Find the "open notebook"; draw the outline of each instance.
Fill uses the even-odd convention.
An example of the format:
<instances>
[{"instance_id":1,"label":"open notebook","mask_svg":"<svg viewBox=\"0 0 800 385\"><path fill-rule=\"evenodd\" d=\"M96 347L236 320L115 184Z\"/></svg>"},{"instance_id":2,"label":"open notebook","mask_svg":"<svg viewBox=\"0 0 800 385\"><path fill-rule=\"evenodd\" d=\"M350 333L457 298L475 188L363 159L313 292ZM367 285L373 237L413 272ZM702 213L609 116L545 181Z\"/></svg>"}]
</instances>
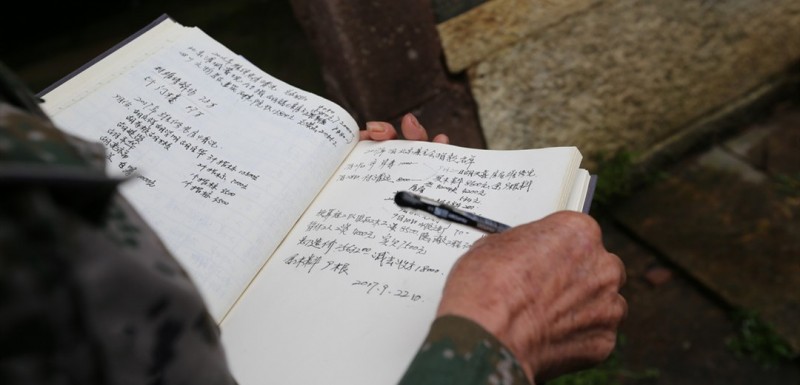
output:
<instances>
[{"instance_id":1,"label":"open notebook","mask_svg":"<svg viewBox=\"0 0 800 385\"><path fill-rule=\"evenodd\" d=\"M580 166L581 154L575 147L496 151L412 141L359 142L357 125L342 107L272 77L196 28L183 26L165 16L40 94L44 108L58 125L71 134L106 145L109 173L132 177L120 190L158 234L195 281L222 330L223 341L234 374L241 384L385 384L397 382L429 329L449 267L483 233L394 205L395 191L409 190L511 225L532 221L558 210L588 210L594 179Z\"/></svg>"}]
</instances>

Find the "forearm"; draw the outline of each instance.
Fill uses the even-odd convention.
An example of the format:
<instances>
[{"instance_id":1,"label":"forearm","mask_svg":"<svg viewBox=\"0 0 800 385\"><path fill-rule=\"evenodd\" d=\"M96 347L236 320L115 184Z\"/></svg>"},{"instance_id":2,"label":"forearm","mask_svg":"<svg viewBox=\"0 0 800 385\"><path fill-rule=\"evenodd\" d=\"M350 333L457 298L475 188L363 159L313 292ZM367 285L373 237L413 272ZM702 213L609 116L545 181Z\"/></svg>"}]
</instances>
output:
<instances>
[{"instance_id":1,"label":"forearm","mask_svg":"<svg viewBox=\"0 0 800 385\"><path fill-rule=\"evenodd\" d=\"M448 315L437 318L432 325L428 335L400 382L400 385L427 385L458 384L462 385L483 384L502 384L513 385L530 384L516 359L509 350L492 335L480 326L466 318Z\"/></svg>"}]
</instances>

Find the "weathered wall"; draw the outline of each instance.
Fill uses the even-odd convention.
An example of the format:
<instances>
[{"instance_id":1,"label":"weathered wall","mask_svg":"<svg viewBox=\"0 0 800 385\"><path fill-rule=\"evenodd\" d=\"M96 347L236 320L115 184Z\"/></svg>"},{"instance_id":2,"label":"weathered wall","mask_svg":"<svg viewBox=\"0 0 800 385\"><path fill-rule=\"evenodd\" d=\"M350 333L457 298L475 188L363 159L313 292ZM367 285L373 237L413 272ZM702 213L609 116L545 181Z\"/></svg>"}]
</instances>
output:
<instances>
[{"instance_id":1,"label":"weathered wall","mask_svg":"<svg viewBox=\"0 0 800 385\"><path fill-rule=\"evenodd\" d=\"M442 61L442 51L430 0L378 1L327 0L291 0L291 4L298 20L303 27L319 59L328 97L348 110L362 127L367 120L386 120L396 124L406 112L413 112L432 135L443 133L450 136L454 144L469 147L485 147L475 104L469 91L465 77L450 76Z\"/></svg>"},{"instance_id":2,"label":"weathered wall","mask_svg":"<svg viewBox=\"0 0 800 385\"><path fill-rule=\"evenodd\" d=\"M751 99L754 92L763 93L800 58L800 1L790 0L596 1L494 0L437 26L451 72L466 69L488 148L505 149L577 144L591 164L594 157L624 150L636 154L669 150L668 144L681 137L692 137L685 131L698 129L697 123L733 105Z\"/></svg>"}]
</instances>

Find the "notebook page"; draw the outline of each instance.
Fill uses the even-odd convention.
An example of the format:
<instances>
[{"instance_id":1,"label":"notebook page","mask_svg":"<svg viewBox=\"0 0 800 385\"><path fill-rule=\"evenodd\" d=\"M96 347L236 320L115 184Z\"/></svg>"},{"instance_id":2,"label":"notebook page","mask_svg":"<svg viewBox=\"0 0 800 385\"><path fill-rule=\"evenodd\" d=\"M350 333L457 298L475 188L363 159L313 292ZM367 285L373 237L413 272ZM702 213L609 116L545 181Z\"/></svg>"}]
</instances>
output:
<instances>
[{"instance_id":1,"label":"notebook page","mask_svg":"<svg viewBox=\"0 0 800 385\"><path fill-rule=\"evenodd\" d=\"M433 318L443 284L453 262L484 234L471 228L439 220L427 214L398 208L393 201L396 190L408 190L510 225L525 224L562 208L562 196L570 191L580 155L574 147L521 151L496 151L478 150L421 142L395 141L379 143L361 142L306 213L221 325L223 342L234 374L241 385L268 383L383 384L396 383L421 343Z\"/></svg>"},{"instance_id":2,"label":"notebook page","mask_svg":"<svg viewBox=\"0 0 800 385\"><path fill-rule=\"evenodd\" d=\"M358 126L344 110L330 102L271 77L195 28L178 27L167 19L168 28L156 28L129 44L132 50L121 49L99 63L97 74L91 68L44 96L44 107L59 128L84 139L103 143L107 149L108 174L131 177L120 190L158 234L196 282L216 321L220 320L357 141Z\"/></svg>"}]
</instances>

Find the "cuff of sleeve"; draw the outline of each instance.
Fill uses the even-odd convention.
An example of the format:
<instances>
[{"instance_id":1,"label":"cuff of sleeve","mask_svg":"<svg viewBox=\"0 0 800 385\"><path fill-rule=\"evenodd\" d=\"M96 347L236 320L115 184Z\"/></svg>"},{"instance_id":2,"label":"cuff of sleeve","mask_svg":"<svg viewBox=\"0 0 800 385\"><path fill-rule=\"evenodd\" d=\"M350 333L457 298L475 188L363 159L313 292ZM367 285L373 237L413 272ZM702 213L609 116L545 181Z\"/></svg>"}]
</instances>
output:
<instances>
[{"instance_id":1,"label":"cuff of sleeve","mask_svg":"<svg viewBox=\"0 0 800 385\"><path fill-rule=\"evenodd\" d=\"M530 384L519 363L510 351L495 337L478 324L466 318L450 315L436 318L423 344L400 382L401 385L444 384L506 384L511 385Z\"/></svg>"}]
</instances>

